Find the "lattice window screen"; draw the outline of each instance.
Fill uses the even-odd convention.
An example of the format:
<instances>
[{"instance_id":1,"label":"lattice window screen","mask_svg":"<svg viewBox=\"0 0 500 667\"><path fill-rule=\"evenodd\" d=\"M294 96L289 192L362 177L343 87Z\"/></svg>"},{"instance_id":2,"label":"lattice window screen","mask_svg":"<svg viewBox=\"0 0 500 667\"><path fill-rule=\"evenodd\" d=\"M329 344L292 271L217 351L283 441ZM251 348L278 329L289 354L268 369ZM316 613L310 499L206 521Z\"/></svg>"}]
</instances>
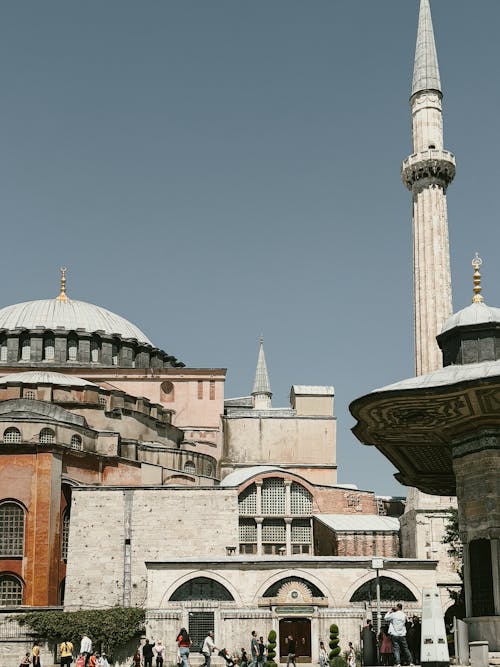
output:
<instances>
[{"instance_id":1,"label":"lattice window screen","mask_svg":"<svg viewBox=\"0 0 500 667\"><path fill-rule=\"evenodd\" d=\"M61 555L63 560L67 560L68 550L69 531L70 523L70 511L66 510L63 516L62 528L61 545Z\"/></svg>"},{"instance_id":2,"label":"lattice window screen","mask_svg":"<svg viewBox=\"0 0 500 667\"><path fill-rule=\"evenodd\" d=\"M82 440L80 436L75 434L71 437L71 441L70 443L71 449L77 450L81 450L82 448Z\"/></svg>"},{"instance_id":3,"label":"lattice window screen","mask_svg":"<svg viewBox=\"0 0 500 667\"><path fill-rule=\"evenodd\" d=\"M201 612L189 612L189 619L188 630L192 643L190 650L192 652L200 652L205 638L207 636L208 632L214 629L214 612L206 611Z\"/></svg>"},{"instance_id":4,"label":"lattice window screen","mask_svg":"<svg viewBox=\"0 0 500 667\"><path fill-rule=\"evenodd\" d=\"M17 579L11 576L2 576L0 579L0 606L7 606L22 605L22 597L23 591L21 582Z\"/></svg>"},{"instance_id":5,"label":"lattice window screen","mask_svg":"<svg viewBox=\"0 0 500 667\"><path fill-rule=\"evenodd\" d=\"M306 519L303 520L297 519L292 521L291 533L291 537L292 543L311 543L311 529L310 520Z\"/></svg>"},{"instance_id":6,"label":"lattice window screen","mask_svg":"<svg viewBox=\"0 0 500 667\"><path fill-rule=\"evenodd\" d=\"M252 543L257 541L257 527L255 521L252 519L240 519L239 524L239 542L250 542Z\"/></svg>"},{"instance_id":7,"label":"lattice window screen","mask_svg":"<svg viewBox=\"0 0 500 667\"><path fill-rule=\"evenodd\" d=\"M196 467L193 461L187 461L184 466L184 472L186 472L186 474L195 474L196 470Z\"/></svg>"},{"instance_id":8,"label":"lattice window screen","mask_svg":"<svg viewBox=\"0 0 500 667\"><path fill-rule=\"evenodd\" d=\"M3 443L21 443L21 435L20 431L16 428L12 427L5 430L3 437Z\"/></svg>"},{"instance_id":9,"label":"lattice window screen","mask_svg":"<svg viewBox=\"0 0 500 667\"><path fill-rule=\"evenodd\" d=\"M55 441L55 432L48 428L45 428L40 431L39 438L39 442L42 444L53 444Z\"/></svg>"},{"instance_id":10,"label":"lattice window screen","mask_svg":"<svg viewBox=\"0 0 500 667\"><path fill-rule=\"evenodd\" d=\"M2 342L0 346L0 361L7 361L8 355L8 351L7 344L6 342Z\"/></svg>"},{"instance_id":11,"label":"lattice window screen","mask_svg":"<svg viewBox=\"0 0 500 667\"><path fill-rule=\"evenodd\" d=\"M291 511L292 515L296 515L312 514L312 496L304 487L296 483L292 483L291 488Z\"/></svg>"},{"instance_id":12,"label":"lattice window screen","mask_svg":"<svg viewBox=\"0 0 500 667\"><path fill-rule=\"evenodd\" d=\"M262 542L286 542L286 529L284 520L274 519L267 519L269 520L264 520L262 528Z\"/></svg>"},{"instance_id":13,"label":"lattice window screen","mask_svg":"<svg viewBox=\"0 0 500 667\"><path fill-rule=\"evenodd\" d=\"M257 511L257 507L256 488L255 484L253 484L243 491L239 496L238 502L239 506L239 513L245 515L255 515Z\"/></svg>"},{"instance_id":14,"label":"lattice window screen","mask_svg":"<svg viewBox=\"0 0 500 667\"><path fill-rule=\"evenodd\" d=\"M23 556L24 550L24 512L23 508L15 503L7 502L0 505L0 556Z\"/></svg>"},{"instance_id":15,"label":"lattice window screen","mask_svg":"<svg viewBox=\"0 0 500 667\"><path fill-rule=\"evenodd\" d=\"M283 479L277 478L264 479L262 490L262 514L267 515L285 515L285 488Z\"/></svg>"}]
</instances>

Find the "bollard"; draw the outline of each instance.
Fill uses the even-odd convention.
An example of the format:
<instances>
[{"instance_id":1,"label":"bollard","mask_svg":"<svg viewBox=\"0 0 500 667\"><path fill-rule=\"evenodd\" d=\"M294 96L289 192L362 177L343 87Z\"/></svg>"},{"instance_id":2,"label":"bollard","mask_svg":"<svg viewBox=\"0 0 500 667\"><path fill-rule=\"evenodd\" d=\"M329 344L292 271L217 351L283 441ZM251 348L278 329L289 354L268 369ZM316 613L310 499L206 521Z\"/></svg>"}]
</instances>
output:
<instances>
[{"instance_id":1,"label":"bollard","mask_svg":"<svg viewBox=\"0 0 500 667\"><path fill-rule=\"evenodd\" d=\"M488 641L475 641L469 643L470 659L470 663L471 667L488 667L489 663L488 648Z\"/></svg>"}]
</instances>

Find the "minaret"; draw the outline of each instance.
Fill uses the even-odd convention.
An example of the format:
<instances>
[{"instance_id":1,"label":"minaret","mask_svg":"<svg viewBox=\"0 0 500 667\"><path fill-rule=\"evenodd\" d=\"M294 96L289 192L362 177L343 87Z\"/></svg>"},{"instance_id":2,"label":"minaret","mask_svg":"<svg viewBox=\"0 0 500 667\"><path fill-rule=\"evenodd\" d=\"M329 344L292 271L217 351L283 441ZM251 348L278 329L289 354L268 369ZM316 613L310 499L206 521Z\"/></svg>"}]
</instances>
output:
<instances>
[{"instance_id":1,"label":"minaret","mask_svg":"<svg viewBox=\"0 0 500 667\"><path fill-rule=\"evenodd\" d=\"M259 350L256 370L252 394L254 401L254 408L264 410L271 408L271 399L272 395L266 363L263 345L263 337L261 336L259 340Z\"/></svg>"},{"instance_id":2,"label":"minaret","mask_svg":"<svg viewBox=\"0 0 500 667\"><path fill-rule=\"evenodd\" d=\"M446 195L446 191L455 174L455 157L443 148L442 105L442 95L429 0L421 0L410 106L412 114L413 142L413 153L402 164L402 180L412 193L413 201L413 253L415 357L416 375L428 374L442 366L441 353L435 339L445 321L452 313L451 284Z\"/></svg>"}]
</instances>

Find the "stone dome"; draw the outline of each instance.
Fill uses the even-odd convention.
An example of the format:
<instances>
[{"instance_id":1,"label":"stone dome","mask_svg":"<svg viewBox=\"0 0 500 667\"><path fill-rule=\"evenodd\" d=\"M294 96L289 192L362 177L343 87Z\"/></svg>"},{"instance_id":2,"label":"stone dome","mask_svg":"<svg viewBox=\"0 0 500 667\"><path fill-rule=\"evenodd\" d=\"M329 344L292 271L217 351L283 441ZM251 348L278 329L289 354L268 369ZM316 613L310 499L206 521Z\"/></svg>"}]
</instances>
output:
<instances>
[{"instance_id":1,"label":"stone dome","mask_svg":"<svg viewBox=\"0 0 500 667\"><path fill-rule=\"evenodd\" d=\"M70 331L79 329L90 333L101 331L109 335L117 334L123 338L131 338L143 343L153 346L151 342L139 328L124 318L101 307L81 301L68 300L46 299L15 304L0 309L0 329L12 330L19 329L31 329L42 328L52 330L60 328Z\"/></svg>"},{"instance_id":2,"label":"stone dome","mask_svg":"<svg viewBox=\"0 0 500 667\"><path fill-rule=\"evenodd\" d=\"M458 327L463 327L496 322L500 324L500 308L491 307L482 302L478 303L473 303L449 317L444 324L441 333L444 333Z\"/></svg>"},{"instance_id":3,"label":"stone dome","mask_svg":"<svg viewBox=\"0 0 500 667\"><path fill-rule=\"evenodd\" d=\"M0 386L16 383L25 384L51 384L61 386L82 387L87 386L100 387L94 383L76 376L72 376L52 371L26 371L26 372L11 374L0 377Z\"/></svg>"}]
</instances>

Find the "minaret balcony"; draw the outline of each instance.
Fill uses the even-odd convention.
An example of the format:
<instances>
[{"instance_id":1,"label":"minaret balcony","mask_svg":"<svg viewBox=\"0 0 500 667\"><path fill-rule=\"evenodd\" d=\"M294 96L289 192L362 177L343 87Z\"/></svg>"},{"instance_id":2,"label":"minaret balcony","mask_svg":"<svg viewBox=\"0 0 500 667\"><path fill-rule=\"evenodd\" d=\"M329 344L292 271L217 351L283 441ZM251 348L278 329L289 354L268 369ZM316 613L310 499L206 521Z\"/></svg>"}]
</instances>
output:
<instances>
[{"instance_id":1,"label":"minaret balcony","mask_svg":"<svg viewBox=\"0 0 500 667\"><path fill-rule=\"evenodd\" d=\"M445 192L454 177L456 169L455 157L451 152L444 150L431 148L411 155L403 161L401 173L403 182L408 189L414 192L418 192L427 187L435 185L442 187Z\"/></svg>"}]
</instances>

